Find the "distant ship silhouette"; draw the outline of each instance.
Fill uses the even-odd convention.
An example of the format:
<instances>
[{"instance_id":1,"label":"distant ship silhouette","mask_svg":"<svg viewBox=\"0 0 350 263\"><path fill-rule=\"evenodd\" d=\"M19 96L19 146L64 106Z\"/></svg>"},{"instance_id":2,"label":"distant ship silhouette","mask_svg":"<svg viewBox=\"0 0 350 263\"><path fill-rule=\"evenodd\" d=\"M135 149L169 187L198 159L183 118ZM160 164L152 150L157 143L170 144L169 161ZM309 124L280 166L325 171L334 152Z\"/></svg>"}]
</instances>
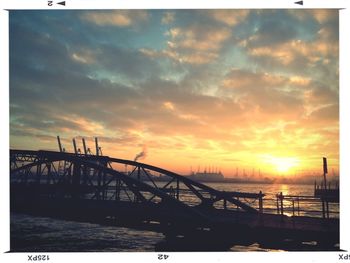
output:
<instances>
[{"instance_id":1,"label":"distant ship silhouette","mask_svg":"<svg viewBox=\"0 0 350 263\"><path fill-rule=\"evenodd\" d=\"M207 172L205 169L203 172L197 171L196 173L192 172L191 173L189 177L190 178L199 181L224 181L224 176L221 171L216 171L210 172L212 171Z\"/></svg>"}]
</instances>

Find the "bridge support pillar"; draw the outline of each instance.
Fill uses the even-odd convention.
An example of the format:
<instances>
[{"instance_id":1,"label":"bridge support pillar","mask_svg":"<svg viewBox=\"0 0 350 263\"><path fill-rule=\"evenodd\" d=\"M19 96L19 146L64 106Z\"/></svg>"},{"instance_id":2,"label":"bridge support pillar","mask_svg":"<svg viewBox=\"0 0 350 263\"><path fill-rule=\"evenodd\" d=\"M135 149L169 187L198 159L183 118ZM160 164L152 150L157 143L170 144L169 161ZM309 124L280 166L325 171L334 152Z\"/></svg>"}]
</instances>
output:
<instances>
[{"instance_id":1,"label":"bridge support pillar","mask_svg":"<svg viewBox=\"0 0 350 263\"><path fill-rule=\"evenodd\" d=\"M72 184L72 197L78 197L80 194L80 185L81 169L81 165L77 163L74 163L73 166Z\"/></svg>"},{"instance_id":2,"label":"bridge support pillar","mask_svg":"<svg viewBox=\"0 0 350 263\"><path fill-rule=\"evenodd\" d=\"M38 164L36 170L37 168L36 173L36 183L39 184L40 184L41 177L42 173L41 164Z\"/></svg>"}]
</instances>

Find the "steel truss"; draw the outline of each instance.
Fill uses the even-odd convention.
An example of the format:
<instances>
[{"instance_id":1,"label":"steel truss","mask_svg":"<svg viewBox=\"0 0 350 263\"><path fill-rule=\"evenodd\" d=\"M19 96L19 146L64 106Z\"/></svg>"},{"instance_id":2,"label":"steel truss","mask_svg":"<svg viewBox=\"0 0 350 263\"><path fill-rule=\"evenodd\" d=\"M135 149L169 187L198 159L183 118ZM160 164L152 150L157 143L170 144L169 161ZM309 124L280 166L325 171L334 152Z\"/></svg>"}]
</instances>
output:
<instances>
[{"instance_id":1,"label":"steel truss","mask_svg":"<svg viewBox=\"0 0 350 263\"><path fill-rule=\"evenodd\" d=\"M170 171L150 165L133 161L102 156L69 153L63 152L43 151L10 150L11 176L11 186L35 186L36 194L47 194L56 197L79 199L125 201L135 203L165 205L175 208L180 211L202 218L206 217L199 208L222 209L237 209L252 213L260 212L251 206L241 201L238 197L257 199L261 200L264 194L249 194L220 191ZM121 171L120 166L124 167L130 171ZM159 174L158 179L154 174Z\"/></svg>"}]
</instances>

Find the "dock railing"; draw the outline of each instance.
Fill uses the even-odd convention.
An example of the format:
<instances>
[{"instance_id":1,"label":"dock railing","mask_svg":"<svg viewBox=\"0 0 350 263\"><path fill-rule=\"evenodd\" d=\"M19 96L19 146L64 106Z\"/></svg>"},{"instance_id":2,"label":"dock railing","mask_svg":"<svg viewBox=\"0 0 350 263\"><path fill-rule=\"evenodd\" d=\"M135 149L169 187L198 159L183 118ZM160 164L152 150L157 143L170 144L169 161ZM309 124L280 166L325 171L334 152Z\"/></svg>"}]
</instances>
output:
<instances>
[{"instance_id":1,"label":"dock railing","mask_svg":"<svg viewBox=\"0 0 350 263\"><path fill-rule=\"evenodd\" d=\"M339 207L338 203L330 203L326 198L304 195L285 195L281 192L275 195L265 194L261 191L257 193L237 192L233 191L228 192L224 192L229 196L245 202L253 207L260 213L265 213L278 214L282 216L304 216L319 217L327 219L330 218L335 218L339 217ZM241 208L226 204L225 200L224 200L222 207L218 204L217 208L220 208L232 210L239 210ZM179 191L186 196L186 192L190 196L193 194L189 190L181 189ZM189 201L189 205L196 205L199 203ZM173 191L171 189L166 191Z\"/></svg>"},{"instance_id":2,"label":"dock railing","mask_svg":"<svg viewBox=\"0 0 350 263\"><path fill-rule=\"evenodd\" d=\"M284 195L281 191L280 193L276 195L276 202L277 214L283 215L300 216L312 216L321 217L326 219L339 217L339 210L338 203L332 203L328 202L327 198L311 196Z\"/></svg>"}]
</instances>

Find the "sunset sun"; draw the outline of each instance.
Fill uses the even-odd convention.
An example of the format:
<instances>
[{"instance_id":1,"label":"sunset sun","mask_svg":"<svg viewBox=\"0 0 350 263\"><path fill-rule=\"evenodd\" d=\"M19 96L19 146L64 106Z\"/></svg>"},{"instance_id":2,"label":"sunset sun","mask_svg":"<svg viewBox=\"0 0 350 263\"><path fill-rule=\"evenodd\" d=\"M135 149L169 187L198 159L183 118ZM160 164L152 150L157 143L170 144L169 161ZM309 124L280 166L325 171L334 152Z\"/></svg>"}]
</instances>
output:
<instances>
[{"instance_id":1,"label":"sunset sun","mask_svg":"<svg viewBox=\"0 0 350 263\"><path fill-rule=\"evenodd\" d=\"M273 166L274 169L279 173L286 173L290 172L291 169L296 167L298 166L300 162L299 159L298 159L294 157L281 157L270 156L266 157L266 162Z\"/></svg>"}]
</instances>

